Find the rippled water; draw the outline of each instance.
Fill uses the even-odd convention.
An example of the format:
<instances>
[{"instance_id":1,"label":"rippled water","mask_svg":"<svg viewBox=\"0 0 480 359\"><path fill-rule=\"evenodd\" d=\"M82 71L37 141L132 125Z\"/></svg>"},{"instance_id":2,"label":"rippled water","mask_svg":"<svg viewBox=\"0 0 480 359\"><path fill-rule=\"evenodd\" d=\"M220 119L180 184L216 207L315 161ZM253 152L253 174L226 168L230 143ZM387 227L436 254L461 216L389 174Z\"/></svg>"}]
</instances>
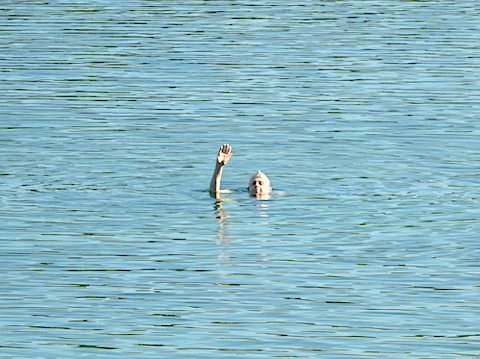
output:
<instances>
[{"instance_id":1,"label":"rippled water","mask_svg":"<svg viewBox=\"0 0 480 359\"><path fill-rule=\"evenodd\" d=\"M0 40L2 45L0 77L1 203L0 358L99 358L123 355L133 358L454 358L478 357L480 329L478 323L479 289L479 87L478 4L473 1L252 1L68 1L64 2L8 1L1 3ZM207 191L218 145L229 142L236 153L224 171L223 187L238 190L216 202ZM271 177L273 188L286 194L267 201L251 199L245 190L250 175L260 168Z\"/></svg>"}]
</instances>

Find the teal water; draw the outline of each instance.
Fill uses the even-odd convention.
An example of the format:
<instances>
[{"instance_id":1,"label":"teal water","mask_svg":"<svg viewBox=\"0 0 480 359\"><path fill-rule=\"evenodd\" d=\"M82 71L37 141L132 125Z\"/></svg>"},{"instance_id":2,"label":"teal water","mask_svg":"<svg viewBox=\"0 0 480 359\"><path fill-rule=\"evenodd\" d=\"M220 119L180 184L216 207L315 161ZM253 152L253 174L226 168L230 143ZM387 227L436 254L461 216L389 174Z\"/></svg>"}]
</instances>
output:
<instances>
[{"instance_id":1,"label":"teal water","mask_svg":"<svg viewBox=\"0 0 480 359\"><path fill-rule=\"evenodd\" d=\"M479 351L479 168L479 89L478 3L471 1L265 1L133 1L127 2L97 1L62 2L10 1L2 3L0 22L0 105L1 201L0 358L104 358L125 355L132 358L475 358ZM222 143L231 143L235 155L224 170L223 187L238 190L216 202L207 192L217 150ZM286 193L264 202L249 197L245 190L250 174L260 169L270 177L275 190Z\"/></svg>"}]
</instances>

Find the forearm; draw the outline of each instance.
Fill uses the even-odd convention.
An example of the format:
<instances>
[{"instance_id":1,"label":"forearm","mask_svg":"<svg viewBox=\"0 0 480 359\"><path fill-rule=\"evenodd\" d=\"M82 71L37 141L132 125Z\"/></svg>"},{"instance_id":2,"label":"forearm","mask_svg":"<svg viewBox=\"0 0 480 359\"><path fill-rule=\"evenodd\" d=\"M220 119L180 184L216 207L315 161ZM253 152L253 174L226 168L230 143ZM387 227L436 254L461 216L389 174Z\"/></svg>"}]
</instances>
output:
<instances>
[{"instance_id":1,"label":"forearm","mask_svg":"<svg viewBox=\"0 0 480 359\"><path fill-rule=\"evenodd\" d=\"M211 193L218 195L220 192L220 183L224 165L228 162L230 158L233 154L231 151L232 150L231 145L225 144L220 147L216 160L216 163L214 172L212 176L209 189Z\"/></svg>"},{"instance_id":2,"label":"forearm","mask_svg":"<svg viewBox=\"0 0 480 359\"><path fill-rule=\"evenodd\" d=\"M223 169L224 165L221 164L217 162L212 176L210 184L209 191L213 193L217 193L220 192L220 186Z\"/></svg>"}]
</instances>

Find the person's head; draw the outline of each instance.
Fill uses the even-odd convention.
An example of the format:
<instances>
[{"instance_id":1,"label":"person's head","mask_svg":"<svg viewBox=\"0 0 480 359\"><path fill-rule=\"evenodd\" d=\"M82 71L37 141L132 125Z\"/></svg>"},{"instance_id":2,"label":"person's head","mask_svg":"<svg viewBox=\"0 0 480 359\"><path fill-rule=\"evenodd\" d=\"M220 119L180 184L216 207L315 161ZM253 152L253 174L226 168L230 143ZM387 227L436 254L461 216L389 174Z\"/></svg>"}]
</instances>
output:
<instances>
[{"instance_id":1,"label":"person's head","mask_svg":"<svg viewBox=\"0 0 480 359\"><path fill-rule=\"evenodd\" d=\"M270 181L266 175L260 171L257 171L250 179L249 183L248 190L251 195L267 195L271 192L272 188L270 186Z\"/></svg>"}]
</instances>

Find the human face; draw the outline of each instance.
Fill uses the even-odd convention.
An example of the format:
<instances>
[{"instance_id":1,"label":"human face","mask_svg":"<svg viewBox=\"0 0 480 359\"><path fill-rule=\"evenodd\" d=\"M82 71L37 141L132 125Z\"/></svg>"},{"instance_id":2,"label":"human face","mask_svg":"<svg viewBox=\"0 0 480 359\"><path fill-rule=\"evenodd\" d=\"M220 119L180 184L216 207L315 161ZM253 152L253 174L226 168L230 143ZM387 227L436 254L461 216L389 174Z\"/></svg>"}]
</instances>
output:
<instances>
[{"instance_id":1,"label":"human face","mask_svg":"<svg viewBox=\"0 0 480 359\"><path fill-rule=\"evenodd\" d=\"M270 182L267 176L262 173L256 173L250 180L248 190L251 195L263 195L267 194L271 192Z\"/></svg>"}]
</instances>

